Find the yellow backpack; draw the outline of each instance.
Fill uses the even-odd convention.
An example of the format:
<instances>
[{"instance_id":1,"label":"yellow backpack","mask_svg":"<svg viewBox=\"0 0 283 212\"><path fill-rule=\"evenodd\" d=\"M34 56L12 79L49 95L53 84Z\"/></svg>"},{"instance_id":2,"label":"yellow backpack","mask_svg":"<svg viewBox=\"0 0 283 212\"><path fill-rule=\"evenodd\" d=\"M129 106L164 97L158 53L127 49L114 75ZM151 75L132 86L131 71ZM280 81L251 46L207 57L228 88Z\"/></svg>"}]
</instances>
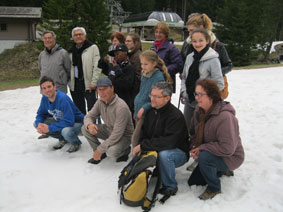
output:
<instances>
[{"instance_id":1,"label":"yellow backpack","mask_svg":"<svg viewBox=\"0 0 283 212\"><path fill-rule=\"evenodd\" d=\"M140 153L133 158L127 166L123 169L119 178L118 184L118 188L120 193L120 203L123 202L129 206L136 207L141 206L144 211L149 211L154 206L159 189L161 184L161 178L158 170L157 159L158 153L155 151L149 151L144 153Z\"/></svg>"}]
</instances>

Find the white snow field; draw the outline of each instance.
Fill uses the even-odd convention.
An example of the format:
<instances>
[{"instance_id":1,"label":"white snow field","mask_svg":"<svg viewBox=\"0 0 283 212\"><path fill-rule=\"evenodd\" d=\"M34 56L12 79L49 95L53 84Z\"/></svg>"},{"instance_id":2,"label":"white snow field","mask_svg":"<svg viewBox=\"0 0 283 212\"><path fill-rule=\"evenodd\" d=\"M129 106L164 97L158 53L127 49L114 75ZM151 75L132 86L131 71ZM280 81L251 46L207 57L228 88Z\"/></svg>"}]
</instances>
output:
<instances>
[{"instance_id":1,"label":"white snow field","mask_svg":"<svg viewBox=\"0 0 283 212\"><path fill-rule=\"evenodd\" d=\"M55 151L51 148L57 141L52 138L37 140L39 135L33 127L36 112L40 102L41 96L39 92L39 86L19 89L0 92L0 212L85 212L92 211L115 212L125 212L142 211L141 208L132 208L119 203L119 197L117 193L117 181L121 171L127 162L117 163L107 158L97 165L86 163L92 155L92 150L84 137L80 136L83 143L79 151L71 154L66 152L67 146L60 150ZM187 211L194 212L219 212L223 211L236 212L283 212L283 206L283 67L247 70L233 70L228 76L230 94L227 100L235 107L240 127L241 136L246 155L243 165L235 171L235 177L221 177L222 193L211 200L203 201L197 198L204 191L205 187L199 186L188 187L187 180L191 173L185 169L190 162L176 170L179 190L176 196L171 197L163 206L158 201L152 211L157 212ZM176 106L178 103L178 94L174 94L172 101Z\"/></svg>"}]
</instances>

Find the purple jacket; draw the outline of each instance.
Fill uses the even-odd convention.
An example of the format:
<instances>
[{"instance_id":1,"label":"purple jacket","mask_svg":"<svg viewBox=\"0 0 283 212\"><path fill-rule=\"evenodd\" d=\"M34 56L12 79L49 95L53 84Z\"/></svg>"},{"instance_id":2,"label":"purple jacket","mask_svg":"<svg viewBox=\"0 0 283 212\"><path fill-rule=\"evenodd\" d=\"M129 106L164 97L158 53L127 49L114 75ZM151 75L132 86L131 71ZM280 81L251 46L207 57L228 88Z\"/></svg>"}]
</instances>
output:
<instances>
[{"instance_id":1,"label":"purple jacket","mask_svg":"<svg viewBox=\"0 0 283 212\"><path fill-rule=\"evenodd\" d=\"M182 57L180 52L177 48L170 40L166 39L164 43L162 45L157 51L156 46L157 45L153 45L151 49L155 51L161 59L163 59L167 67L168 71L170 75L173 80L174 84L174 92L175 90L175 76L177 73L181 73L183 68L183 62Z\"/></svg>"},{"instance_id":2,"label":"purple jacket","mask_svg":"<svg viewBox=\"0 0 283 212\"><path fill-rule=\"evenodd\" d=\"M237 168L243 163L244 159L244 151L239 134L239 130L238 121L235 115L235 110L229 102L222 101L217 103L210 115L209 119L205 122L203 143L199 147L200 151L207 151L215 155L223 158L226 165L231 171ZM192 131L195 131L198 118L199 108L197 107L195 111L194 116L192 120ZM195 142L195 135L192 135L192 146Z\"/></svg>"}]
</instances>

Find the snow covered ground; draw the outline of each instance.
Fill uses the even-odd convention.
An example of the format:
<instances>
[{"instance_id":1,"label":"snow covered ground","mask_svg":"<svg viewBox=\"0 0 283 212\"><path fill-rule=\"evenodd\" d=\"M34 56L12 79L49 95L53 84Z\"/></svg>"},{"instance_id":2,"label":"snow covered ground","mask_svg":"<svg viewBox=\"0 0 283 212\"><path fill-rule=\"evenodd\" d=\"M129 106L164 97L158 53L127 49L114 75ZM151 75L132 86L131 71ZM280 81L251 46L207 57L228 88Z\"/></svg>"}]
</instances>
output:
<instances>
[{"instance_id":1,"label":"snow covered ground","mask_svg":"<svg viewBox=\"0 0 283 212\"><path fill-rule=\"evenodd\" d=\"M121 170L127 163L116 163L107 158L97 166L86 163L93 153L84 137L80 137L83 143L80 151L70 154L66 152L67 146L57 151L52 150L52 146L57 142L52 138L37 140L38 134L32 125L40 100L39 87L31 87L24 89L19 89L0 92L0 212L37 212L41 211L48 212L66 211L70 212L101 211L122 212L143 211L139 208L131 208L119 203L117 192L117 180ZM202 201L197 198L206 187L187 186L187 182L190 172L185 169L187 165L177 169L177 178L179 189L177 195L171 198L163 205L159 203L151 210L158 212L181 211L200 212L208 211L213 212L228 211L232 212L247 211L270 211L283 212L283 206L283 85L283 67L252 70L234 70L228 76L230 94L227 100L235 107L240 127L241 136L246 155L244 164L236 170L234 177L222 177L222 194L218 195L213 200ZM173 95L173 103L177 105L179 95Z\"/></svg>"}]
</instances>

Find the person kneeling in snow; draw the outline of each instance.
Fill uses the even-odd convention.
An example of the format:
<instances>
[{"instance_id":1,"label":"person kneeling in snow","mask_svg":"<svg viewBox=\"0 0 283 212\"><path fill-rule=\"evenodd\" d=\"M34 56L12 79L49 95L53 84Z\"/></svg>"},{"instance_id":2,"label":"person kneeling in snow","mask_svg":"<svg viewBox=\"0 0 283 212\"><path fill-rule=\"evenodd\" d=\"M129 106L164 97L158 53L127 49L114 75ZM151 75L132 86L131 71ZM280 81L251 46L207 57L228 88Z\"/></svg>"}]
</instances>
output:
<instances>
[{"instance_id":1,"label":"person kneeling in snow","mask_svg":"<svg viewBox=\"0 0 283 212\"><path fill-rule=\"evenodd\" d=\"M116 159L116 162L127 161L131 148L130 149L131 137L134 129L132 119L131 113L129 108L125 101L121 99L118 95L114 93L114 87L110 79L106 77L103 77L98 80L96 85L98 94L100 98L98 100L93 107L85 117L84 120L84 125L82 128L82 132L88 141L93 150L93 156L88 162L93 164L97 164L108 155L109 156ZM96 120L100 115L104 123L105 124L94 124ZM105 140L101 144L99 139Z\"/></svg>"},{"instance_id":2,"label":"person kneeling in snow","mask_svg":"<svg viewBox=\"0 0 283 212\"><path fill-rule=\"evenodd\" d=\"M172 94L172 86L165 82L157 82L152 88L150 96L152 108L147 113L145 116L144 122L142 126L141 133L139 140L139 144L133 149L133 155L135 155L141 151L158 151L158 159L160 166L160 170L162 182L162 187L159 191L159 193L167 196L175 195L178 189L177 186L177 182L175 178L175 168L182 166L189 160L189 150L190 144L188 140L188 134L184 116L180 110L179 110L170 102Z\"/></svg>"},{"instance_id":3,"label":"person kneeling in snow","mask_svg":"<svg viewBox=\"0 0 283 212\"><path fill-rule=\"evenodd\" d=\"M235 111L229 102L222 101L220 91L215 81L208 79L197 80L194 94L198 105L197 106L192 121L192 126L190 132L192 144L191 156L198 161L198 165L192 173L188 181L188 185L208 185L206 189L199 197L200 199L205 200L210 199L221 192L221 186L219 177L223 175L232 176L234 170L242 164L244 160L244 151L239 133L238 121L235 116Z\"/></svg>"},{"instance_id":4,"label":"person kneeling in snow","mask_svg":"<svg viewBox=\"0 0 283 212\"><path fill-rule=\"evenodd\" d=\"M81 142L78 137L78 135L81 131L82 124L84 116L74 104L72 100L68 96L62 92L56 89L56 85L52 79L46 76L43 76L40 81L40 88L43 95L41 101L40 107L39 107L34 125L38 132L43 135L48 135L55 138L59 139L59 142L53 148L57 150L62 148L66 143L70 143L71 145L67 151L67 152L71 153L76 151L80 148Z\"/></svg>"}]
</instances>

